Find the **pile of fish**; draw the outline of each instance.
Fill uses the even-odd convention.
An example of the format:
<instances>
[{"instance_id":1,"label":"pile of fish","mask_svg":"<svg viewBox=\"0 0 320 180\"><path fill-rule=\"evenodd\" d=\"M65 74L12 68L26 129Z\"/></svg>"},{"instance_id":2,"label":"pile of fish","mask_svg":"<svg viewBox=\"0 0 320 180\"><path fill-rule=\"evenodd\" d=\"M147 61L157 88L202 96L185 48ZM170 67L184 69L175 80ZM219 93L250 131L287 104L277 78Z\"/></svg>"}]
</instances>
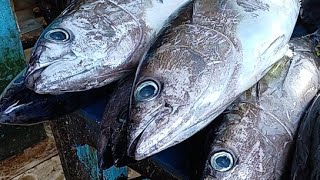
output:
<instances>
[{"instance_id":1,"label":"pile of fish","mask_svg":"<svg viewBox=\"0 0 320 180\"><path fill-rule=\"evenodd\" d=\"M301 4L299 0L136 0L74 0L46 29L37 41L27 68L14 80L0 96L0 123L13 124L31 124L51 120L74 111L98 99L104 98L108 101L101 125L97 144L99 167L103 169L114 166L121 166L146 158L184 141L206 127L211 127L207 139L208 149L203 171L203 179L279 179L292 176L291 179L320 178L319 162L320 158L319 123L318 116L320 100L317 95L320 88L320 30L301 37L292 37L299 14ZM302 19L312 20L305 10ZM219 123L214 123L218 116L223 120ZM295 148L295 158L291 158Z\"/></svg>"}]
</instances>

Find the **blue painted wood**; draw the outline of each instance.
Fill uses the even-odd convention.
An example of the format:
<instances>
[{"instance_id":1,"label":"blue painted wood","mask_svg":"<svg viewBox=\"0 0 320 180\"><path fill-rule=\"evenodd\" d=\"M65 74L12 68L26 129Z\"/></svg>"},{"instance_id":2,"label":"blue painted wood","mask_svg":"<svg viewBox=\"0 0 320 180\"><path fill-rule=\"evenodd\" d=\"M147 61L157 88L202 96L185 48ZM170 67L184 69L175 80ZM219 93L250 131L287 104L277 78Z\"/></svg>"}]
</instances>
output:
<instances>
[{"instance_id":1,"label":"blue painted wood","mask_svg":"<svg viewBox=\"0 0 320 180\"><path fill-rule=\"evenodd\" d=\"M0 90L1 92L17 74L22 70L25 65L25 58L22 46L19 35L19 33L13 10L11 7L10 0L0 0L0 40L1 38L0 45Z\"/></svg>"},{"instance_id":2,"label":"blue painted wood","mask_svg":"<svg viewBox=\"0 0 320 180\"><path fill-rule=\"evenodd\" d=\"M103 171L102 173L100 172L98 167L97 152L95 148L91 147L88 145L84 145L76 147L76 152L79 159L83 164L86 169L87 172L89 172L90 178L92 180L101 179L101 175L102 176L104 180L115 180L121 177L127 177L128 175L127 167L115 168L117 167L112 167L108 169Z\"/></svg>"}]
</instances>

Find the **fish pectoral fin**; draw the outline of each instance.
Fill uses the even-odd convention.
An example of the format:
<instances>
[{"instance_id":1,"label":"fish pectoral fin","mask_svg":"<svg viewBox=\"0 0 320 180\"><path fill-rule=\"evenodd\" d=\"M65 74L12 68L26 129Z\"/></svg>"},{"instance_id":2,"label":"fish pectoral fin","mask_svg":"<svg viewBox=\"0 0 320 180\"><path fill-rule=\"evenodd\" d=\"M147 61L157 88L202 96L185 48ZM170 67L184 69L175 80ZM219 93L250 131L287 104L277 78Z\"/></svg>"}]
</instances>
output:
<instances>
[{"instance_id":1,"label":"fish pectoral fin","mask_svg":"<svg viewBox=\"0 0 320 180\"><path fill-rule=\"evenodd\" d=\"M98 155L97 153L98 158L98 162L99 168L103 170L103 169L107 169L113 166L113 162L111 140L109 136L106 134L110 134L108 133L101 133L101 134L98 141L97 149Z\"/></svg>"}]
</instances>

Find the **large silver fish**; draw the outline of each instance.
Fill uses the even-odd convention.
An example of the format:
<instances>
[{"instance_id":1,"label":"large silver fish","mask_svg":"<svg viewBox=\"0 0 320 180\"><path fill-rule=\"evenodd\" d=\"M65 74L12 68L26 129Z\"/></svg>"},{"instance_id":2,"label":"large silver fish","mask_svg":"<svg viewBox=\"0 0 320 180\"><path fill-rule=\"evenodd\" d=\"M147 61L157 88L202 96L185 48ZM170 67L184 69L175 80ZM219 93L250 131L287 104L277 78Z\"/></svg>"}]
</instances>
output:
<instances>
[{"instance_id":1,"label":"large silver fish","mask_svg":"<svg viewBox=\"0 0 320 180\"><path fill-rule=\"evenodd\" d=\"M130 150L135 149L135 158L139 160L154 154L187 139L207 125L230 105L239 95L252 86L265 74L270 67L284 55L287 50L287 45L295 25L299 9L299 0L293 0L195 0L194 5L192 23L175 28L165 36L160 47L155 50L144 62L138 71L135 88L133 93L132 108L130 117L132 121L130 132Z\"/></svg>"},{"instance_id":2,"label":"large silver fish","mask_svg":"<svg viewBox=\"0 0 320 180\"><path fill-rule=\"evenodd\" d=\"M58 94L64 92L82 91L103 86L115 81L128 74L135 69L137 65L161 31L180 11L190 0L124 0L77 0L72 3L43 33L37 42L31 57L26 79L27 86L38 93L45 93Z\"/></svg>"},{"instance_id":3,"label":"large silver fish","mask_svg":"<svg viewBox=\"0 0 320 180\"><path fill-rule=\"evenodd\" d=\"M100 132L97 145L99 168L108 168L114 165L118 167L124 166L135 161L132 158L127 156L127 151L128 139L127 141L128 125L130 124L128 116L128 111L131 92L132 91L133 81L136 79L133 72L132 74L119 81L107 104L103 118L100 127ZM187 6L177 18L173 20L170 26L166 31L170 30L182 24L188 23L190 20L192 12L192 6ZM159 44L156 43L155 46Z\"/></svg>"},{"instance_id":4,"label":"large silver fish","mask_svg":"<svg viewBox=\"0 0 320 180\"><path fill-rule=\"evenodd\" d=\"M210 152L204 173L204 179L217 179L221 180L228 179L257 179L261 180L274 179L282 179L289 176L290 167L292 160L292 153L299 123L302 116L307 107L319 90L320 86L320 60L313 55L313 39L310 35L302 38L293 39L291 43L294 53L292 59L285 57L271 69L267 75L257 83L257 85L250 89L239 98L240 103L235 103L229 110L230 112L225 115L221 125L217 128L216 133L210 148Z\"/></svg>"},{"instance_id":5,"label":"large silver fish","mask_svg":"<svg viewBox=\"0 0 320 180\"><path fill-rule=\"evenodd\" d=\"M320 108L320 93L314 99L307 112L303 119L301 121L301 125L300 125L295 149L291 171L291 179L294 180L307 180L305 179L320 180L320 164L319 166L320 158L320 120L319 116Z\"/></svg>"},{"instance_id":6,"label":"large silver fish","mask_svg":"<svg viewBox=\"0 0 320 180\"><path fill-rule=\"evenodd\" d=\"M320 95L319 93L314 99L305 115L302 119L299 128L293 160L291 171L291 180L303 180L307 179L318 180L320 179L320 128ZM320 29L314 33L315 38L314 45L320 45ZM318 61L320 61L320 49L316 47L316 53L318 57Z\"/></svg>"}]
</instances>

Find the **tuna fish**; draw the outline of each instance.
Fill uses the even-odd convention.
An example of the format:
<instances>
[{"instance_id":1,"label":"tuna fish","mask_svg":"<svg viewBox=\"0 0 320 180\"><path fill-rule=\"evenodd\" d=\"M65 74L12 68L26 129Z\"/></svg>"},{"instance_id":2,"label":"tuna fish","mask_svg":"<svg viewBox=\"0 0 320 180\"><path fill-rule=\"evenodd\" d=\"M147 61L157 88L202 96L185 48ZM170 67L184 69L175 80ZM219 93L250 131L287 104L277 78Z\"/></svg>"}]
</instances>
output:
<instances>
[{"instance_id":1,"label":"tuna fish","mask_svg":"<svg viewBox=\"0 0 320 180\"><path fill-rule=\"evenodd\" d=\"M44 95L38 94L31 90L25 87L24 80L25 69L10 83L0 96L0 124L11 124L22 125L29 124L40 123L44 121L52 120L58 117L72 112L98 99L103 98L107 100L112 91L112 86L110 85L106 87L98 88L83 92L71 93L67 93L59 95Z\"/></svg>"},{"instance_id":2,"label":"tuna fish","mask_svg":"<svg viewBox=\"0 0 320 180\"><path fill-rule=\"evenodd\" d=\"M139 160L145 158L183 141L191 136L206 126L227 108L238 96L251 87L268 72L271 66L283 56L288 48L287 44L293 31L297 18L300 4L298 0L286 0L282 1L274 0L195 0L191 24L178 26L165 35L160 47L153 51L139 66L136 77L136 81L132 96L130 116L132 122L130 126L130 144L129 151L134 153L135 158Z\"/></svg>"},{"instance_id":3,"label":"tuna fish","mask_svg":"<svg viewBox=\"0 0 320 180\"><path fill-rule=\"evenodd\" d=\"M159 34L169 23L191 0L144 0L140 1L132 0L78 0L72 2L60 16L46 28L38 40L33 51L28 68L26 80L26 85L37 93L46 94L56 94L67 92L82 91L103 86L120 79L134 70L149 48Z\"/></svg>"},{"instance_id":4,"label":"tuna fish","mask_svg":"<svg viewBox=\"0 0 320 180\"><path fill-rule=\"evenodd\" d=\"M320 97L319 93L314 99L305 115L301 121L298 133L295 150L291 171L291 180L300 180L311 179L316 180L320 179L320 164L319 166L320 158L320 120L319 116L320 108ZM314 33L314 42L315 46L320 45L320 30ZM320 61L319 48L316 48L316 53L318 57L318 61Z\"/></svg>"},{"instance_id":5,"label":"tuna fish","mask_svg":"<svg viewBox=\"0 0 320 180\"><path fill-rule=\"evenodd\" d=\"M228 179L257 179L261 180L274 179L287 179L290 174L290 168L292 160L292 152L294 145L300 120L308 106L319 90L320 86L320 60L313 55L313 36L307 36L301 38L293 39L290 44L293 50L293 57L289 58L286 56L280 61L253 87L244 93L238 100L238 102L233 104L223 118L222 124L215 130L216 134L212 136L212 142L204 173L204 179L217 179L221 180Z\"/></svg>"},{"instance_id":6,"label":"tuna fish","mask_svg":"<svg viewBox=\"0 0 320 180\"><path fill-rule=\"evenodd\" d=\"M303 119L301 121L301 125L300 125L296 144L291 171L291 180L303 180L307 179L318 180L320 179L320 170L319 166L320 158L320 130L319 132L320 126L320 121L319 117L320 107L320 93L314 99L307 112Z\"/></svg>"},{"instance_id":7,"label":"tuna fish","mask_svg":"<svg viewBox=\"0 0 320 180\"><path fill-rule=\"evenodd\" d=\"M128 112L130 97L134 80L134 73L120 81L111 96L107 106L101 123L100 130L100 135L97 143L99 167L104 169L114 165L119 167L135 161L132 158L127 156L127 137L129 122ZM175 19L174 19L166 31L178 26L189 22L192 14L192 6L188 5L182 13ZM156 42L152 48L153 49L160 45ZM162 35L158 38L162 40Z\"/></svg>"}]
</instances>

